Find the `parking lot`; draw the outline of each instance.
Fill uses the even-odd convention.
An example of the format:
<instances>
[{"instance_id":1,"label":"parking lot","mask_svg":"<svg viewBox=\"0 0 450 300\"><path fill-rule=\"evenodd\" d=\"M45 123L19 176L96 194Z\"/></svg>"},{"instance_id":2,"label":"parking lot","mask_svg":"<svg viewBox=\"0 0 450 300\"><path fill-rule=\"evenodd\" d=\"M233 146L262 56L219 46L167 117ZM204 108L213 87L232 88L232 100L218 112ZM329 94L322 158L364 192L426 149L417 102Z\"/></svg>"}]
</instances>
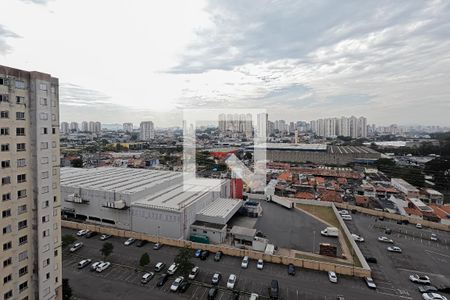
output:
<instances>
[{"instance_id":1,"label":"parking lot","mask_svg":"<svg viewBox=\"0 0 450 300\"><path fill-rule=\"evenodd\" d=\"M200 267L200 273L189 289L183 294L177 294L179 298L194 299L206 299L213 273L220 272L223 276L219 285L220 291L215 299L228 299L231 294L225 287L227 278L231 274L236 274L238 278L237 288L244 295L239 299L248 299L249 293L255 292L264 297L268 297L268 288L272 278L279 281L281 299L303 299L328 300L335 299L337 295L344 295L346 299L380 299L380 292L368 289L362 279L340 276L338 284L329 283L327 273L297 268L296 276L288 276L286 266L266 263L263 270L256 270L256 261L251 261L247 270L240 267L241 258L224 256L220 262L214 262L212 255L205 262L193 257L192 262ZM79 299L142 299L174 299L174 294L168 291L174 278L173 276L161 289L155 286L159 274L146 285L140 283L142 272L137 270L138 262L141 255L146 251L150 256L150 264L148 270L153 272L153 266L160 261L170 265L178 252L177 248L165 246L159 250L152 250L152 244L148 244L141 248L134 246L123 246L124 238L113 237L109 240L114 246L113 254L107 260L113 263L110 268L100 273L90 271L88 267L78 270L77 263L84 258L90 258L94 261L102 259L99 250L103 243L97 236L89 239L82 237L78 239L84 243L83 247L75 253L70 253L66 248L63 253L63 277L69 279L75 295ZM63 229L63 234L76 234L73 230ZM383 295L383 299L389 299L391 295Z\"/></svg>"}]
</instances>

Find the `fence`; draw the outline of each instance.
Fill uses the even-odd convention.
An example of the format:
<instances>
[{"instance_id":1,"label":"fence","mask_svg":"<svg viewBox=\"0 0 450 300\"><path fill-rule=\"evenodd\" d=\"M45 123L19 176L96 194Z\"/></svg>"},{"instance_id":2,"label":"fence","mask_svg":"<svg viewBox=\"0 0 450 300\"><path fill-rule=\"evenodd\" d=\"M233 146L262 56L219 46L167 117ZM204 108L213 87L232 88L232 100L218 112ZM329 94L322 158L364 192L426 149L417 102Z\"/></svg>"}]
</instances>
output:
<instances>
[{"instance_id":1,"label":"fence","mask_svg":"<svg viewBox=\"0 0 450 300\"><path fill-rule=\"evenodd\" d=\"M185 240L171 239L159 236L152 236L141 233L123 230L114 228L91 224L73 222L73 221L62 220L60 224L64 227L78 230L83 229L88 229L103 234L112 234L110 235L126 238L132 238L149 241L154 243L158 242L167 245L182 248L198 249L207 250L213 252L222 251L225 255L239 257L247 256L253 260L262 259L267 262L286 265L291 264L297 267L322 271L333 271L339 274L358 277L366 277L371 276L371 270L363 268L334 263L317 261L277 255L271 255L247 249L240 249L223 245L214 245L197 243Z\"/></svg>"}]
</instances>

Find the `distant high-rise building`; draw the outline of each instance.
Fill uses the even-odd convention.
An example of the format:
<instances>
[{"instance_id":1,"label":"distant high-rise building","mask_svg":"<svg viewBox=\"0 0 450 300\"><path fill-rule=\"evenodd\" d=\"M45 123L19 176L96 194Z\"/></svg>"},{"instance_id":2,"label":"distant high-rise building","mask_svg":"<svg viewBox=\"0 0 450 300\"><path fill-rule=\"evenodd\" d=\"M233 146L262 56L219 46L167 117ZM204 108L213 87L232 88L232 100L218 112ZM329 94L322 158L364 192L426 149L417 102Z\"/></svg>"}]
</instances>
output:
<instances>
[{"instance_id":1,"label":"distant high-rise building","mask_svg":"<svg viewBox=\"0 0 450 300\"><path fill-rule=\"evenodd\" d=\"M89 126L88 122L84 121L81 123L81 131L84 132L88 132L89 130Z\"/></svg>"},{"instance_id":2,"label":"distant high-rise building","mask_svg":"<svg viewBox=\"0 0 450 300\"><path fill-rule=\"evenodd\" d=\"M367 119L364 117L360 117L358 120L358 137L365 138L367 137Z\"/></svg>"},{"instance_id":3,"label":"distant high-rise building","mask_svg":"<svg viewBox=\"0 0 450 300\"><path fill-rule=\"evenodd\" d=\"M67 122L61 122L60 128L60 132L63 134L68 134L69 132L69 123Z\"/></svg>"},{"instance_id":4,"label":"distant high-rise building","mask_svg":"<svg viewBox=\"0 0 450 300\"><path fill-rule=\"evenodd\" d=\"M96 132L95 131L95 122L91 121L90 120L88 127L88 131L92 133Z\"/></svg>"},{"instance_id":5,"label":"distant high-rise building","mask_svg":"<svg viewBox=\"0 0 450 300\"><path fill-rule=\"evenodd\" d=\"M79 130L78 123L76 122L71 122L70 125L70 132L78 132Z\"/></svg>"},{"instance_id":6,"label":"distant high-rise building","mask_svg":"<svg viewBox=\"0 0 450 300\"><path fill-rule=\"evenodd\" d=\"M102 129L102 127L101 122L97 122L99 121L95 122L94 128L94 132L96 133L100 133Z\"/></svg>"},{"instance_id":7,"label":"distant high-rise building","mask_svg":"<svg viewBox=\"0 0 450 300\"><path fill-rule=\"evenodd\" d=\"M123 123L123 129L125 132L129 132L129 133L133 132L133 123Z\"/></svg>"},{"instance_id":8,"label":"distant high-rise building","mask_svg":"<svg viewBox=\"0 0 450 300\"><path fill-rule=\"evenodd\" d=\"M219 122L218 127L220 132L224 134L231 133L231 134L236 133L243 133L247 137L252 137L253 133L252 114L221 114L217 117L219 117Z\"/></svg>"},{"instance_id":9,"label":"distant high-rise building","mask_svg":"<svg viewBox=\"0 0 450 300\"><path fill-rule=\"evenodd\" d=\"M345 117L337 118L329 118L314 120L310 122L311 131L317 135L322 137L329 138L333 138L338 136L342 136L356 138L363 138L367 137L367 119L363 117L356 118L354 115L349 118Z\"/></svg>"},{"instance_id":10,"label":"distant high-rise building","mask_svg":"<svg viewBox=\"0 0 450 300\"><path fill-rule=\"evenodd\" d=\"M0 226L3 230L0 241L3 247L0 253L1 273L3 280L1 284L1 296L5 299L62 299L62 262L60 209L61 205L60 193L59 162L60 151L59 142L59 80L45 73L29 72L0 65L0 126L1 130L0 139L1 150L0 155L1 166L0 171L1 182L0 191L2 216L0 220Z\"/></svg>"},{"instance_id":11,"label":"distant high-rise building","mask_svg":"<svg viewBox=\"0 0 450 300\"><path fill-rule=\"evenodd\" d=\"M154 125L152 121L147 121L145 122L141 122L140 125L140 140L146 141L149 140L154 139L155 135L154 129Z\"/></svg>"}]
</instances>

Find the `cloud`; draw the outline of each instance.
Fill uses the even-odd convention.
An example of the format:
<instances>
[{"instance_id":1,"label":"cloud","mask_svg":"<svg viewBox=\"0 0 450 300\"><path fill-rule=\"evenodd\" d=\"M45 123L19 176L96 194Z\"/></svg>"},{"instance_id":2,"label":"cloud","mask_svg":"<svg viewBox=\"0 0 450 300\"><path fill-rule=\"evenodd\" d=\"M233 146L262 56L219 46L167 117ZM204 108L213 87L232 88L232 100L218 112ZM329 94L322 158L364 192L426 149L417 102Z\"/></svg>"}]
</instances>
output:
<instances>
[{"instance_id":1,"label":"cloud","mask_svg":"<svg viewBox=\"0 0 450 300\"><path fill-rule=\"evenodd\" d=\"M23 2L27 3L31 3L36 4L43 5L47 4L50 0L20 0Z\"/></svg>"},{"instance_id":2,"label":"cloud","mask_svg":"<svg viewBox=\"0 0 450 300\"><path fill-rule=\"evenodd\" d=\"M0 54L2 54L4 55L8 53L12 50L10 45L7 43L7 39L10 38L19 38L21 37L17 34L7 29L2 25L0 23Z\"/></svg>"}]
</instances>

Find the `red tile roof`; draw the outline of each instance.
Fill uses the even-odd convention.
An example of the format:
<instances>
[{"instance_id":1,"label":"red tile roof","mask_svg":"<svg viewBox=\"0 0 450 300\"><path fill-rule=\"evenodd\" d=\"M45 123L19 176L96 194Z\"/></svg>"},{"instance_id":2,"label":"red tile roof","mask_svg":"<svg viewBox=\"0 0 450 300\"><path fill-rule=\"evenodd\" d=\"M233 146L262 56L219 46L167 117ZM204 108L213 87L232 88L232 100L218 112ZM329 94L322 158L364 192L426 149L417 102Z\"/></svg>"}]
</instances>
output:
<instances>
[{"instance_id":1,"label":"red tile roof","mask_svg":"<svg viewBox=\"0 0 450 300\"><path fill-rule=\"evenodd\" d=\"M341 203L343 202L341 194L333 190L324 190L320 195L320 197L321 201L336 202Z\"/></svg>"},{"instance_id":2,"label":"red tile roof","mask_svg":"<svg viewBox=\"0 0 450 300\"><path fill-rule=\"evenodd\" d=\"M314 200L315 198L314 194L309 192L298 192L295 194L295 198L302 199Z\"/></svg>"},{"instance_id":3,"label":"red tile roof","mask_svg":"<svg viewBox=\"0 0 450 300\"><path fill-rule=\"evenodd\" d=\"M367 204L369 202L369 198L365 196L360 195L356 195L355 197L355 201L357 205L360 204L360 205Z\"/></svg>"}]
</instances>

